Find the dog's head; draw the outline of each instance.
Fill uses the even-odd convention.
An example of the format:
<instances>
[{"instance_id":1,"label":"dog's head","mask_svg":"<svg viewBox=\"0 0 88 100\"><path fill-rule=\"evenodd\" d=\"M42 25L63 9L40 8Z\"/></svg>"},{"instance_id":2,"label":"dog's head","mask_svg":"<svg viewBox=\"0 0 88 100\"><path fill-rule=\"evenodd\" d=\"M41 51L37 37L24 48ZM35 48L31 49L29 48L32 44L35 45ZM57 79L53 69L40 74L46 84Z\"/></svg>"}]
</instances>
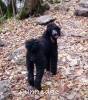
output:
<instances>
[{"instance_id":1,"label":"dog's head","mask_svg":"<svg viewBox=\"0 0 88 100\"><path fill-rule=\"evenodd\" d=\"M59 38L57 37L60 36L61 36L61 30L59 26L58 26L54 23L49 23L47 26L47 31L50 36L55 39Z\"/></svg>"}]
</instances>

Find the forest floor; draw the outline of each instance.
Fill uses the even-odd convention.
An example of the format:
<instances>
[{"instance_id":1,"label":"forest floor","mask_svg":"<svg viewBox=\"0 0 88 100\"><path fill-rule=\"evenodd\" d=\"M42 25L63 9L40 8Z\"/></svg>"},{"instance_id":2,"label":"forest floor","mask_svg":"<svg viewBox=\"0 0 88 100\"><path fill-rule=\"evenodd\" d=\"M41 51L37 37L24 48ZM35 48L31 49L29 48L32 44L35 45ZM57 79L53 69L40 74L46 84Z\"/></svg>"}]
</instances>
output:
<instances>
[{"instance_id":1,"label":"forest floor","mask_svg":"<svg viewBox=\"0 0 88 100\"><path fill-rule=\"evenodd\" d=\"M9 99L5 99L8 100L88 100L88 18L84 17L75 16L73 12L74 12L74 8L78 5L77 4L76 0L72 0L68 2L66 2L66 3L70 9L69 11L65 13L65 14L58 11L52 10L45 12L45 14L50 14L55 17L56 17L55 23L60 23L62 31L64 34L62 37L58 38L58 74L54 76L47 72L44 73L44 76L42 82L42 86L43 90L39 93L33 88L27 83L27 73L25 61L25 56L26 50L24 46L25 40L28 39L33 38L37 38L42 35L46 27L47 26L40 25L36 25L36 17L30 17L27 19L19 21L12 19L7 20L0 28L2 31L0 34L0 38L4 41L6 45L4 47L0 47L0 81L5 80L9 80L10 82L8 88L10 95Z\"/></svg>"}]
</instances>

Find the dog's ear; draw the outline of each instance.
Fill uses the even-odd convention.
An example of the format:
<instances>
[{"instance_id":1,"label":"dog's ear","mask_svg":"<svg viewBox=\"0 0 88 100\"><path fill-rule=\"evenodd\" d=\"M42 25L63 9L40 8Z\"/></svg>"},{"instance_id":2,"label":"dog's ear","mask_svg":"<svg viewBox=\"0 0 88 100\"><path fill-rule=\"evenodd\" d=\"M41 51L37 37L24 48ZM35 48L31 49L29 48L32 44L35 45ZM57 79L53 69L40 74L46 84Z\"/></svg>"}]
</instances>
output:
<instances>
[{"instance_id":1,"label":"dog's ear","mask_svg":"<svg viewBox=\"0 0 88 100\"><path fill-rule=\"evenodd\" d=\"M47 29L49 29L53 27L57 27L56 26L61 30L61 26L60 23L56 24L53 22L52 22L47 25Z\"/></svg>"},{"instance_id":2,"label":"dog's ear","mask_svg":"<svg viewBox=\"0 0 88 100\"><path fill-rule=\"evenodd\" d=\"M56 24L52 22L47 25L47 29L48 29L55 25Z\"/></svg>"},{"instance_id":3,"label":"dog's ear","mask_svg":"<svg viewBox=\"0 0 88 100\"><path fill-rule=\"evenodd\" d=\"M56 24L52 22L47 25L47 30L48 34L52 32L51 31L54 27L55 25L56 27Z\"/></svg>"}]
</instances>

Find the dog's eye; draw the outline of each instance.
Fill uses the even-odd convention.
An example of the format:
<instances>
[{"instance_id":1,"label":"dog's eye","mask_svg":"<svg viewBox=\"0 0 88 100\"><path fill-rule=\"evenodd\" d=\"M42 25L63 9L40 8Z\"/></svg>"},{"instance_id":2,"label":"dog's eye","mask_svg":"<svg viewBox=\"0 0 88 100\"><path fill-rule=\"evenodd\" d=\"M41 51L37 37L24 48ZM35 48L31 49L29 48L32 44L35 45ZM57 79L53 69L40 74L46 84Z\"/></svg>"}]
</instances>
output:
<instances>
[{"instance_id":1,"label":"dog's eye","mask_svg":"<svg viewBox=\"0 0 88 100\"><path fill-rule=\"evenodd\" d=\"M54 30L60 31L60 28L58 27L57 26Z\"/></svg>"}]
</instances>

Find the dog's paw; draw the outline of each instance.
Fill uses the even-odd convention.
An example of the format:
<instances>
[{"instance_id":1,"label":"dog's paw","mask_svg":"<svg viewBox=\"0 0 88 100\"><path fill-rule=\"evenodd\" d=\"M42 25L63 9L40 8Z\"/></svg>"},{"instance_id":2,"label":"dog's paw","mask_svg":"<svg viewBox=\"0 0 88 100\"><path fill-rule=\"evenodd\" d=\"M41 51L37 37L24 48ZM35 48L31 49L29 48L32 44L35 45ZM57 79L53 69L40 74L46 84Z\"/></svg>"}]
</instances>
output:
<instances>
[{"instance_id":1,"label":"dog's paw","mask_svg":"<svg viewBox=\"0 0 88 100\"><path fill-rule=\"evenodd\" d=\"M58 73L56 72L52 72L53 75L56 75Z\"/></svg>"},{"instance_id":2,"label":"dog's paw","mask_svg":"<svg viewBox=\"0 0 88 100\"><path fill-rule=\"evenodd\" d=\"M34 86L37 90L41 91L42 89L40 84L35 84Z\"/></svg>"},{"instance_id":3,"label":"dog's paw","mask_svg":"<svg viewBox=\"0 0 88 100\"><path fill-rule=\"evenodd\" d=\"M46 71L50 72L50 69L46 69Z\"/></svg>"},{"instance_id":4,"label":"dog's paw","mask_svg":"<svg viewBox=\"0 0 88 100\"><path fill-rule=\"evenodd\" d=\"M32 86L34 87L34 81L32 80L28 80L28 83Z\"/></svg>"}]
</instances>

